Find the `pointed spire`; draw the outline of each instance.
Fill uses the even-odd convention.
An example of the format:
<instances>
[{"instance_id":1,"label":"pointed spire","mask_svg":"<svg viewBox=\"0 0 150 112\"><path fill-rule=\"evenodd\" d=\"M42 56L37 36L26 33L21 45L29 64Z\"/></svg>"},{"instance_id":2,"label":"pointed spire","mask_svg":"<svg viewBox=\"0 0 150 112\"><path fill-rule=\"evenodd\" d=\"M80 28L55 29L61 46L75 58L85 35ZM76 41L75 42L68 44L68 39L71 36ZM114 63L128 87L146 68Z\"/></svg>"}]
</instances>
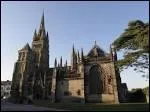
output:
<instances>
[{"instance_id":1,"label":"pointed spire","mask_svg":"<svg viewBox=\"0 0 150 112\"><path fill-rule=\"evenodd\" d=\"M60 65L58 62L58 67L59 69Z\"/></svg>"},{"instance_id":2,"label":"pointed spire","mask_svg":"<svg viewBox=\"0 0 150 112\"><path fill-rule=\"evenodd\" d=\"M74 44L73 43L72 52L71 63L72 71L74 69L75 70L76 69L77 61L77 54L74 48Z\"/></svg>"},{"instance_id":3,"label":"pointed spire","mask_svg":"<svg viewBox=\"0 0 150 112\"><path fill-rule=\"evenodd\" d=\"M38 34L38 36L42 36L42 38L45 37L46 33L45 35L45 29L44 16L44 10L43 13L41 20L40 26Z\"/></svg>"},{"instance_id":4,"label":"pointed spire","mask_svg":"<svg viewBox=\"0 0 150 112\"><path fill-rule=\"evenodd\" d=\"M95 41L95 47L96 45L96 39Z\"/></svg>"},{"instance_id":5,"label":"pointed spire","mask_svg":"<svg viewBox=\"0 0 150 112\"><path fill-rule=\"evenodd\" d=\"M74 47L74 43L72 47L72 48L71 61L71 65L73 68L74 58L74 53L75 55Z\"/></svg>"},{"instance_id":6,"label":"pointed spire","mask_svg":"<svg viewBox=\"0 0 150 112\"><path fill-rule=\"evenodd\" d=\"M97 44L96 39L94 42L94 48L99 48L99 46Z\"/></svg>"},{"instance_id":7,"label":"pointed spire","mask_svg":"<svg viewBox=\"0 0 150 112\"><path fill-rule=\"evenodd\" d=\"M78 56L80 59L79 49L78 51Z\"/></svg>"},{"instance_id":8,"label":"pointed spire","mask_svg":"<svg viewBox=\"0 0 150 112\"><path fill-rule=\"evenodd\" d=\"M79 64L80 61L80 57L79 50L78 51L78 55L77 59L79 60L77 60Z\"/></svg>"},{"instance_id":9,"label":"pointed spire","mask_svg":"<svg viewBox=\"0 0 150 112\"><path fill-rule=\"evenodd\" d=\"M72 53L75 54L74 44L73 43Z\"/></svg>"},{"instance_id":10,"label":"pointed spire","mask_svg":"<svg viewBox=\"0 0 150 112\"><path fill-rule=\"evenodd\" d=\"M81 55L83 58L83 48L81 48Z\"/></svg>"},{"instance_id":11,"label":"pointed spire","mask_svg":"<svg viewBox=\"0 0 150 112\"><path fill-rule=\"evenodd\" d=\"M67 71L67 59L66 62L65 67L66 73Z\"/></svg>"},{"instance_id":12,"label":"pointed spire","mask_svg":"<svg viewBox=\"0 0 150 112\"><path fill-rule=\"evenodd\" d=\"M81 62L85 61L84 60L83 48L81 48Z\"/></svg>"},{"instance_id":13,"label":"pointed spire","mask_svg":"<svg viewBox=\"0 0 150 112\"><path fill-rule=\"evenodd\" d=\"M35 29L33 38L35 39L37 36L36 29Z\"/></svg>"},{"instance_id":14,"label":"pointed spire","mask_svg":"<svg viewBox=\"0 0 150 112\"><path fill-rule=\"evenodd\" d=\"M76 60L77 62L77 54L74 47L74 43L73 45L72 50L72 60Z\"/></svg>"},{"instance_id":15,"label":"pointed spire","mask_svg":"<svg viewBox=\"0 0 150 112\"><path fill-rule=\"evenodd\" d=\"M66 61L66 68L67 66L67 59Z\"/></svg>"},{"instance_id":16,"label":"pointed spire","mask_svg":"<svg viewBox=\"0 0 150 112\"><path fill-rule=\"evenodd\" d=\"M62 57L61 55L60 62L60 67L62 67Z\"/></svg>"},{"instance_id":17,"label":"pointed spire","mask_svg":"<svg viewBox=\"0 0 150 112\"><path fill-rule=\"evenodd\" d=\"M49 37L48 33L48 31L46 36L48 40Z\"/></svg>"},{"instance_id":18,"label":"pointed spire","mask_svg":"<svg viewBox=\"0 0 150 112\"><path fill-rule=\"evenodd\" d=\"M44 11L43 9L43 14L41 20L40 28L45 28L44 21Z\"/></svg>"},{"instance_id":19,"label":"pointed spire","mask_svg":"<svg viewBox=\"0 0 150 112\"><path fill-rule=\"evenodd\" d=\"M28 45L28 41L25 46L25 48L30 48L29 43Z\"/></svg>"},{"instance_id":20,"label":"pointed spire","mask_svg":"<svg viewBox=\"0 0 150 112\"><path fill-rule=\"evenodd\" d=\"M57 67L57 59L55 57L54 67Z\"/></svg>"}]
</instances>

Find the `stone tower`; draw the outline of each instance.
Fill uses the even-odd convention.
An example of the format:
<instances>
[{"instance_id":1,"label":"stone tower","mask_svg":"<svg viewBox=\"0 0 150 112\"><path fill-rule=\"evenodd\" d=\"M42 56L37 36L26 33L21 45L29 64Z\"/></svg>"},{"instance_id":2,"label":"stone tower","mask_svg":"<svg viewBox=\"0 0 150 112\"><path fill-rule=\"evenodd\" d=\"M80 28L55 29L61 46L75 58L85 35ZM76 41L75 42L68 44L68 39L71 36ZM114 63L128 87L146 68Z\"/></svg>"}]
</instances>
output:
<instances>
[{"instance_id":1,"label":"stone tower","mask_svg":"<svg viewBox=\"0 0 150 112\"><path fill-rule=\"evenodd\" d=\"M34 77L35 77L33 81L33 98L36 99L40 99L45 97L45 86L46 86L45 84L46 74L49 68L49 40L48 31L46 34L44 19L44 11L41 19L41 21L40 26L37 34L36 29L35 31L32 44L32 49L34 58L33 61L34 59L34 64L35 68L34 73L35 74Z\"/></svg>"},{"instance_id":2,"label":"stone tower","mask_svg":"<svg viewBox=\"0 0 150 112\"><path fill-rule=\"evenodd\" d=\"M13 75L12 82L11 92L11 96L17 99L18 98L24 96L28 94L27 87L27 82L26 84L27 79L29 76L33 68L32 63L33 63L32 56L32 51L28 43L22 48L22 49L18 51L19 54L17 62L15 63Z\"/></svg>"},{"instance_id":3,"label":"stone tower","mask_svg":"<svg viewBox=\"0 0 150 112\"><path fill-rule=\"evenodd\" d=\"M20 50L19 51L19 56L17 61L15 64L13 75L12 83L11 94L12 98L19 99L25 97L32 96L32 98L43 98L45 94L45 87L47 72L49 68L49 39L48 32L46 33L44 21L44 11L41 20L40 27L37 34L36 29L33 37L32 48L30 48L29 44L27 44ZM17 97L20 96L20 98Z\"/></svg>"},{"instance_id":4,"label":"stone tower","mask_svg":"<svg viewBox=\"0 0 150 112\"><path fill-rule=\"evenodd\" d=\"M43 13L41 21L40 26L38 33L37 34L35 29L35 31L32 44L32 49L34 53L35 59L34 57L35 66L44 70L49 68L49 39L48 32L46 33L44 21L44 13Z\"/></svg>"}]
</instances>

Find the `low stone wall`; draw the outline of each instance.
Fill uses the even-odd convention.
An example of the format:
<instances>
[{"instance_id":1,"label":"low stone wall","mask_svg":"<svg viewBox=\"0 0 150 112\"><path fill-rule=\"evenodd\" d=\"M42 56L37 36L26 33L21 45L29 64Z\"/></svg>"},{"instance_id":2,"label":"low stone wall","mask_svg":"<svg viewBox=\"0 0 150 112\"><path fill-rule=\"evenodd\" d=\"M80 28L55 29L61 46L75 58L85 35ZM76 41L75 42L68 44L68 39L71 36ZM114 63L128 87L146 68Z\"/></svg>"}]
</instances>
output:
<instances>
[{"instance_id":1,"label":"low stone wall","mask_svg":"<svg viewBox=\"0 0 150 112\"><path fill-rule=\"evenodd\" d=\"M98 103L99 102L100 103L102 99L102 96L99 94L94 94L92 95L88 95L88 102L95 103L93 102Z\"/></svg>"}]
</instances>

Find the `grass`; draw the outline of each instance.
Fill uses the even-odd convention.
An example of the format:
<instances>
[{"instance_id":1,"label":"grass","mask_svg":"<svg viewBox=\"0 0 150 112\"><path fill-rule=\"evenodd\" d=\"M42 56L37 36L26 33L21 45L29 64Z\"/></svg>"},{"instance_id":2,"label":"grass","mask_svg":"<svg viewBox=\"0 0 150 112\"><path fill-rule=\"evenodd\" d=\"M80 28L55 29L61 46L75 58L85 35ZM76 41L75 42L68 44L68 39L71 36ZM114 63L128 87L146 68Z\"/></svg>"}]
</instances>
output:
<instances>
[{"instance_id":1,"label":"grass","mask_svg":"<svg viewBox=\"0 0 150 112\"><path fill-rule=\"evenodd\" d=\"M39 106L54 108L59 109L78 111L149 111L149 104L145 103L130 103L114 104L92 104L94 103L89 104L73 103L52 103L48 101L41 100L39 101L34 101L34 105Z\"/></svg>"}]
</instances>

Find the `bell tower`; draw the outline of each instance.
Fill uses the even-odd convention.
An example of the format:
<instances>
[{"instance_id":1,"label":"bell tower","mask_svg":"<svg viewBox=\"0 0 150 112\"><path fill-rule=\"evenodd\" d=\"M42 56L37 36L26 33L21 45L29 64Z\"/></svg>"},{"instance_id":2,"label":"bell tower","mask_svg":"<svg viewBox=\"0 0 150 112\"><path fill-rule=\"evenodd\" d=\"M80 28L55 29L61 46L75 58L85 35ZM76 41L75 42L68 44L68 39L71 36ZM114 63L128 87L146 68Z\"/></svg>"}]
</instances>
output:
<instances>
[{"instance_id":1,"label":"bell tower","mask_svg":"<svg viewBox=\"0 0 150 112\"><path fill-rule=\"evenodd\" d=\"M33 38L32 47L32 49L34 53L34 58L35 66L44 70L48 69L49 67L49 40L48 31L46 34L44 19L44 11L41 19L40 27L38 31L38 33L35 31L37 30L35 30Z\"/></svg>"}]
</instances>

